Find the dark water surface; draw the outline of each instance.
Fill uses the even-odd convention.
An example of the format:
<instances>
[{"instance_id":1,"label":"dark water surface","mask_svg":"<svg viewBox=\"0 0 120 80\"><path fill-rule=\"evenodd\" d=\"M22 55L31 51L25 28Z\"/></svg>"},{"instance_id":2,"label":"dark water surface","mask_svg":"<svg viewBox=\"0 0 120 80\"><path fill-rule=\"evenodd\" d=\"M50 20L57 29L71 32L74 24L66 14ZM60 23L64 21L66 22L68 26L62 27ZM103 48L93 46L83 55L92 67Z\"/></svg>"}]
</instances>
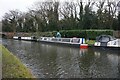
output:
<instances>
[{"instance_id":1,"label":"dark water surface","mask_svg":"<svg viewBox=\"0 0 120 80\"><path fill-rule=\"evenodd\" d=\"M105 50L96 50L92 48L83 50L84 49L73 48L60 46L54 45L42 44L38 42L21 41L15 40L5 40L5 38L2 42L6 47L24 63L27 67L31 69L32 72L36 77L41 78L120 78L120 72L119 74L120 68L120 53L119 51Z\"/></svg>"}]
</instances>

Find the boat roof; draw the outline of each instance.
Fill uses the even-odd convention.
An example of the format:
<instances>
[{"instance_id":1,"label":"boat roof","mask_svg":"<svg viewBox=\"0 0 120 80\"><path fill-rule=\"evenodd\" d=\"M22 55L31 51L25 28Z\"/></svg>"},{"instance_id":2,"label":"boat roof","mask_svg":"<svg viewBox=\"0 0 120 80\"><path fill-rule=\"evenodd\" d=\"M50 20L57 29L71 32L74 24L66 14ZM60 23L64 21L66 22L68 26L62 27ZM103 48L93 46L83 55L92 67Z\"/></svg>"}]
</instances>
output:
<instances>
[{"instance_id":1,"label":"boat roof","mask_svg":"<svg viewBox=\"0 0 120 80\"><path fill-rule=\"evenodd\" d=\"M109 38L109 41L115 40L116 38L110 35L101 35L97 37L96 36L96 40L101 42L101 39L104 39Z\"/></svg>"}]
</instances>

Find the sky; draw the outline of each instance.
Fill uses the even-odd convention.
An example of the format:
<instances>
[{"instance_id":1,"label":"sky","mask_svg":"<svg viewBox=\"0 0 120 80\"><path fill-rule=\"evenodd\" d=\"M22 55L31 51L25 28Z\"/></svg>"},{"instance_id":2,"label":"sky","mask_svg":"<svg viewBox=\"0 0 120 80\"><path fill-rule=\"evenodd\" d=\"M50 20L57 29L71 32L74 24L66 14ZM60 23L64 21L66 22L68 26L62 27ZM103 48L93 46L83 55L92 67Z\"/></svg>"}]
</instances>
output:
<instances>
[{"instance_id":1,"label":"sky","mask_svg":"<svg viewBox=\"0 0 120 80\"><path fill-rule=\"evenodd\" d=\"M0 0L0 21L2 19L2 16L4 16L5 13L9 12L9 10L14 10L17 9L24 12L24 11L27 11L29 7L31 7L35 2L39 0ZM40 1L40 0L39 1Z\"/></svg>"}]
</instances>

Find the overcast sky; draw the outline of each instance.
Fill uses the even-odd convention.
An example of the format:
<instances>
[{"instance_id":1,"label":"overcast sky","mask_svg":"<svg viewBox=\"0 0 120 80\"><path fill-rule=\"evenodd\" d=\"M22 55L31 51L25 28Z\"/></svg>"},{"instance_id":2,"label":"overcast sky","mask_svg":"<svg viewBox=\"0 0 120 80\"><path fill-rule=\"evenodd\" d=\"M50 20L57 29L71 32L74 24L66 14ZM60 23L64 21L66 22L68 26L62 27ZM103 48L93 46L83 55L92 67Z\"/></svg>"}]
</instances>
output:
<instances>
[{"instance_id":1,"label":"overcast sky","mask_svg":"<svg viewBox=\"0 0 120 80\"><path fill-rule=\"evenodd\" d=\"M30 7L37 1L41 1L39 0L0 0L0 20L1 20L3 15L7 12L9 12L9 10L13 10L18 9L21 11L27 11L29 7Z\"/></svg>"}]
</instances>

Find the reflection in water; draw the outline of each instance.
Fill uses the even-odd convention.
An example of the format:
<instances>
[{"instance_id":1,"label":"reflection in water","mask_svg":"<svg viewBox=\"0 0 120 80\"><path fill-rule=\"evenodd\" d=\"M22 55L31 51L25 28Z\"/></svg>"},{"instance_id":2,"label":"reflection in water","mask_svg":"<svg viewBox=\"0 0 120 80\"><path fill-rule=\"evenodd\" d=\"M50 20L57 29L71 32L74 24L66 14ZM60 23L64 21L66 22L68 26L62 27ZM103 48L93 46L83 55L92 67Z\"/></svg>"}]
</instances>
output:
<instances>
[{"instance_id":1,"label":"reflection in water","mask_svg":"<svg viewBox=\"0 0 120 80\"><path fill-rule=\"evenodd\" d=\"M11 51L17 56L18 56L25 65L31 69L33 74L37 77L44 78L117 78L120 76L119 71L120 71L119 66L120 55L118 55L118 52L113 52L107 51L95 50L91 48L89 49L81 49L66 47L61 46L53 45L42 44L38 42L34 42L9 40L3 40L3 44L7 45L7 48Z\"/></svg>"}]
</instances>

